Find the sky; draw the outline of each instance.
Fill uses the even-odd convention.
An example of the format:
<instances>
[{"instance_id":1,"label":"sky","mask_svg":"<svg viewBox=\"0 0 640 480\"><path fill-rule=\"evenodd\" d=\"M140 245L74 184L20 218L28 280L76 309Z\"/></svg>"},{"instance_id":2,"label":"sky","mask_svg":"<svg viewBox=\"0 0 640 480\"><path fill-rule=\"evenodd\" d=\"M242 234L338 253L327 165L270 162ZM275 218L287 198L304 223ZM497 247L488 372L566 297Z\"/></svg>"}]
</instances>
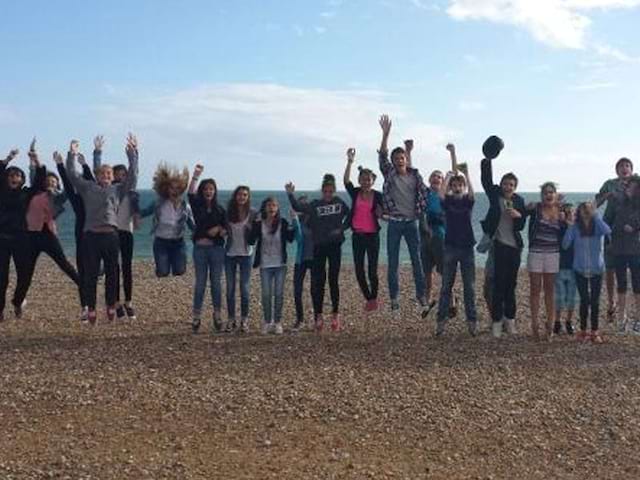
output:
<instances>
[{"instance_id":1,"label":"sky","mask_svg":"<svg viewBox=\"0 0 640 480\"><path fill-rule=\"evenodd\" d=\"M637 121L640 110L640 0L108 0L97 2L74 0L0 0L3 39L0 43L0 156L17 146L22 150L18 165L26 165L26 149L34 134L42 157L49 161L54 150L66 151L71 138L80 139L83 150L89 154L95 134L106 135L105 162L124 163L124 137L129 130L140 138L140 187L149 187L156 165L163 160L181 167L205 164L205 175L215 178L222 190L246 183L255 189L279 189L290 180L300 189L317 189L326 171L342 177L347 147L356 147L358 164L376 168L380 113L393 117L392 147L411 137L415 140L414 164L427 176L432 169L448 169L447 142L457 144L460 160L468 162L478 188L481 144L488 135L498 134L507 146L495 165L497 174L513 170L520 178L520 190L533 191L546 180L557 181L562 191L595 191L614 171L615 160L623 156L637 159L640 148Z\"/></svg>"}]
</instances>

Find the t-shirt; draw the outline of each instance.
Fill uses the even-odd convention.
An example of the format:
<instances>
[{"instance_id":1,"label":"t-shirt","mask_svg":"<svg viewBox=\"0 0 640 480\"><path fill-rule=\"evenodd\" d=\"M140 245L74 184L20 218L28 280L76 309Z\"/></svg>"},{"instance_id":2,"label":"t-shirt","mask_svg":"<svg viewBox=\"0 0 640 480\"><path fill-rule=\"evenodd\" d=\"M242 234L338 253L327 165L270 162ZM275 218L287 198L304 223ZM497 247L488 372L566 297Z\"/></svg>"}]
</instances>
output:
<instances>
[{"instance_id":1,"label":"t-shirt","mask_svg":"<svg viewBox=\"0 0 640 480\"><path fill-rule=\"evenodd\" d=\"M500 197L499 201L501 213L500 220L494 236L495 240L507 246L518 248L518 245L514 233L514 221L507 212L504 198Z\"/></svg>"},{"instance_id":2,"label":"t-shirt","mask_svg":"<svg viewBox=\"0 0 640 480\"><path fill-rule=\"evenodd\" d=\"M246 240L246 232L249 218L248 214L243 221L237 222L229 222L231 243L227 252L227 256L233 257L238 256L251 256L251 249Z\"/></svg>"},{"instance_id":3,"label":"t-shirt","mask_svg":"<svg viewBox=\"0 0 640 480\"><path fill-rule=\"evenodd\" d=\"M444 218L444 212L442 208L441 200L439 194L433 190L429 190L428 196L427 219L428 224L430 227L433 234L434 235L444 239L446 230Z\"/></svg>"},{"instance_id":4,"label":"t-shirt","mask_svg":"<svg viewBox=\"0 0 640 480\"><path fill-rule=\"evenodd\" d=\"M281 225L279 225L275 233L272 233L272 227L263 222L261 226L262 230L261 253L261 268L265 268L280 267L284 265L282 255L282 248Z\"/></svg>"},{"instance_id":5,"label":"t-shirt","mask_svg":"<svg viewBox=\"0 0 640 480\"><path fill-rule=\"evenodd\" d=\"M352 227L354 232L365 234L376 233L378 229L376 220L374 215L373 208L374 197L373 193L368 200L365 200L360 193L356 198L353 207Z\"/></svg>"},{"instance_id":6,"label":"t-shirt","mask_svg":"<svg viewBox=\"0 0 640 480\"><path fill-rule=\"evenodd\" d=\"M624 194L624 182L618 178L610 179L604 182L599 192L599 195L605 195L603 194L613 193L614 195L621 196ZM609 200L606 205L605 211L603 216L603 220L611 226L612 220L612 204L613 202Z\"/></svg>"},{"instance_id":7,"label":"t-shirt","mask_svg":"<svg viewBox=\"0 0 640 480\"><path fill-rule=\"evenodd\" d=\"M390 212L390 215L395 218L414 220L416 219L416 198L417 180L415 175L397 175L393 177L393 182L389 194L393 199L395 206L394 211Z\"/></svg>"},{"instance_id":8,"label":"t-shirt","mask_svg":"<svg viewBox=\"0 0 640 480\"><path fill-rule=\"evenodd\" d=\"M472 222L472 212L474 204L474 199L468 195L459 196L447 195L442 203L442 207L445 213L447 226L445 238L445 245L460 248L468 248L476 244L473 231Z\"/></svg>"}]
</instances>

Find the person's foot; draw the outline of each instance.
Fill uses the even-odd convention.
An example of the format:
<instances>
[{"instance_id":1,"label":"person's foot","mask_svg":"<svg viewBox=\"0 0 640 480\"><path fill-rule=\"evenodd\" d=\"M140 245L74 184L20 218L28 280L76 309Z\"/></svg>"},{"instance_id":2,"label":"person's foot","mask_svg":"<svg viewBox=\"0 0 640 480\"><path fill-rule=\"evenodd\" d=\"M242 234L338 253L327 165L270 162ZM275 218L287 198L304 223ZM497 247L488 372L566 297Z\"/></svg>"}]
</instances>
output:
<instances>
[{"instance_id":1,"label":"person's foot","mask_svg":"<svg viewBox=\"0 0 640 480\"><path fill-rule=\"evenodd\" d=\"M495 338L499 338L502 336L503 322L504 321L494 321L492 324L492 336Z\"/></svg>"},{"instance_id":2,"label":"person's foot","mask_svg":"<svg viewBox=\"0 0 640 480\"><path fill-rule=\"evenodd\" d=\"M247 318L241 318L240 325L240 331L244 333L249 333L250 329L249 328L249 319Z\"/></svg>"},{"instance_id":3,"label":"person's foot","mask_svg":"<svg viewBox=\"0 0 640 480\"><path fill-rule=\"evenodd\" d=\"M375 298L371 300L371 311L377 311L380 307L380 301L376 298Z\"/></svg>"},{"instance_id":4,"label":"person's foot","mask_svg":"<svg viewBox=\"0 0 640 480\"><path fill-rule=\"evenodd\" d=\"M456 317L458 313L458 300L457 296L454 296L451 305L449 309L449 318L452 319Z\"/></svg>"},{"instance_id":5,"label":"person's foot","mask_svg":"<svg viewBox=\"0 0 640 480\"><path fill-rule=\"evenodd\" d=\"M562 332L562 326L560 321L555 321L553 325L553 333L556 335L560 335Z\"/></svg>"},{"instance_id":6,"label":"person's foot","mask_svg":"<svg viewBox=\"0 0 640 480\"><path fill-rule=\"evenodd\" d=\"M505 319L504 322L504 326L505 330L508 335L515 335L517 332L515 319Z\"/></svg>"},{"instance_id":7,"label":"person's foot","mask_svg":"<svg viewBox=\"0 0 640 480\"><path fill-rule=\"evenodd\" d=\"M271 324L269 323L263 322L261 328L261 334L264 335L268 335L270 332L271 328Z\"/></svg>"},{"instance_id":8,"label":"person's foot","mask_svg":"<svg viewBox=\"0 0 640 480\"><path fill-rule=\"evenodd\" d=\"M477 321L473 322L468 322L468 328L469 334L473 337L474 337L478 336L479 332L479 326Z\"/></svg>"},{"instance_id":9,"label":"person's foot","mask_svg":"<svg viewBox=\"0 0 640 480\"><path fill-rule=\"evenodd\" d=\"M277 322L279 323L275 323L274 331L275 335L282 335L284 332L281 322Z\"/></svg>"},{"instance_id":10,"label":"person's foot","mask_svg":"<svg viewBox=\"0 0 640 480\"><path fill-rule=\"evenodd\" d=\"M86 322L88 321L88 317L89 311L88 307L82 307L81 311L80 320L82 322Z\"/></svg>"},{"instance_id":11,"label":"person's foot","mask_svg":"<svg viewBox=\"0 0 640 480\"><path fill-rule=\"evenodd\" d=\"M125 305L125 311L127 316L129 320L133 321L137 320L137 317L134 308L130 305Z\"/></svg>"},{"instance_id":12,"label":"person's foot","mask_svg":"<svg viewBox=\"0 0 640 480\"><path fill-rule=\"evenodd\" d=\"M592 343L596 344L600 344L604 343L604 341L602 337L599 333L598 331L594 331L592 332L591 333L591 339Z\"/></svg>"},{"instance_id":13,"label":"person's foot","mask_svg":"<svg viewBox=\"0 0 640 480\"><path fill-rule=\"evenodd\" d=\"M123 305L118 305L116 308L116 315L119 320L122 320L126 315L125 309Z\"/></svg>"},{"instance_id":14,"label":"person's foot","mask_svg":"<svg viewBox=\"0 0 640 480\"><path fill-rule=\"evenodd\" d=\"M565 327L566 333L569 335L573 335L575 332L574 326L573 326L572 322L568 322L570 321L566 322Z\"/></svg>"},{"instance_id":15,"label":"person's foot","mask_svg":"<svg viewBox=\"0 0 640 480\"><path fill-rule=\"evenodd\" d=\"M229 319L226 324L225 327L225 332L230 333L234 332L236 329L236 320L234 319Z\"/></svg>"},{"instance_id":16,"label":"person's foot","mask_svg":"<svg viewBox=\"0 0 640 480\"><path fill-rule=\"evenodd\" d=\"M640 320L635 320L633 323L632 331L634 335L640 335Z\"/></svg>"},{"instance_id":17,"label":"person's foot","mask_svg":"<svg viewBox=\"0 0 640 480\"><path fill-rule=\"evenodd\" d=\"M421 314L421 318L423 319L427 318L436 305L438 303L434 300L432 300L422 312Z\"/></svg>"},{"instance_id":18,"label":"person's foot","mask_svg":"<svg viewBox=\"0 0 640 480\"><path fill-rule=\"evenodd\" d=\"M106 311L107 319L110 322L114 321L116 317L116 309L113 307L108 307Z\"/></svg>"},{"instance_id":19,"label":"person's foot","mask_svg":"<svg viewBox=\"0 0 640 480\"><path fill-rule=\"evenodd\" d=\"M396 299L392 299L390 305L391 310L393 311L397 311L400 309L400 305L398 300Z\"/></svg>"},{"instance_id":20,"label":"person's foot","mask_svg":"<svg viewBox=\"0 0 640 480\"><path fill-rule=\"evenodd\" d=\"M94 310L89 310L87 316L87 320L90 325L95 325L97 321L97 312Z\"/></svg>"},{"instance_id":21,"label":"person's foot","mask_svg":"<svg viewBox=\"0 0 640 480\"><path fill-rule=\"evenodd\" d=\"M14 305L14 314L16 319L21 319L23 314L23 310L22 305Z\"/></svg>"},{"instance_id":22,"label":"person's foot","mask_svg":"<svg viewBox=\"0 0 640 480\"><path fill-rule=\"evenodd\" d=\"M293 325L292 327L292 331L297 333L298 332L304 328L304 320L297 319Z\"/></svg>"},{"instance_id":23,"label":"person's foot","mask_svg":"<svg viewBox=\"0 0 640 480\"><path fill-rule=\"evenodd\" d=\"M192 319L192 323L191 325L193 334L197 334L199 331L201 323L201 319L199 317L195 317Z\"/></svg>"},{"instance_id":24,"label":"person's foot","mask_svg":"<svg viewBox=\"0 0 640 480\"><path fill-rule=\"evenodd\" d=\"M314 325L315 331L319 333L323 331L324 326L324 322L323 315L318 313L315 317L315 321Z\"/></svg>"},{"instance_id":25,"label":"person's foot","mask_svg":"<svg viewBox=\"0 0 640 480\"><path fill-rule=\"evenodd\" d=\"M436 329L435 333L436 337L440 337L440 336L444 335L445 331L445 326L446 326L445 322L438 321L436 324Z\"/></svg>"},{"instance_id":26,"label":"person's foot","mask_svg":"<svg viewBox=\"0 0 640 480\"><path fill-rule=\"evenodd\" d=\"M623 320L619 320L617 326L617 333L620 335L625 335L627 332L627 320L625 319Z\"/></svg>"},{"instance_id":27,"label":"person's foot","mask_svg":"<svg viewBox=\"0 0 640 480\"><path fill-rule=\"evenodd\" d=\"M615 318L615 316L617 309L615 305L611 304L608 306L607 313L607 318L609 323L613 323Z\"/></svg>"},{"instance_id":28,"label":"person's foot","mask_svg":"<svg viewBox=\"0 0 640 480\"><path fill-rule=\"evenodd\" d=\"M341 325L340 316L338 313L332 314L331 329L334 332L339 332L341 329Z\"/></svg>"}]
</instances>

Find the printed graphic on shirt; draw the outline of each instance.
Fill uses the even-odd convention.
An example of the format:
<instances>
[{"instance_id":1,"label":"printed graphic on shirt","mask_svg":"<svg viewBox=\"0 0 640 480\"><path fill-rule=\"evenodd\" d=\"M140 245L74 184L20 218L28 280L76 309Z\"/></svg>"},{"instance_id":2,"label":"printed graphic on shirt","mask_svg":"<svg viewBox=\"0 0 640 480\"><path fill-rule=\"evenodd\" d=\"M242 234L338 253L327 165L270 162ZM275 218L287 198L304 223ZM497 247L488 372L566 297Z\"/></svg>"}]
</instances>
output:
<instances>
[{"instance_id":1,"label":"printed graphic on shirt","mask_svg":"<svg viewBox=\"0 0 640 480\"><path fill-rule=\"evenodd\" d=\"M337 215L342 213L342 204L338 203L322 206L317 206L316 210L318 217L326 216Z\"/></svg>"}]
</instances>

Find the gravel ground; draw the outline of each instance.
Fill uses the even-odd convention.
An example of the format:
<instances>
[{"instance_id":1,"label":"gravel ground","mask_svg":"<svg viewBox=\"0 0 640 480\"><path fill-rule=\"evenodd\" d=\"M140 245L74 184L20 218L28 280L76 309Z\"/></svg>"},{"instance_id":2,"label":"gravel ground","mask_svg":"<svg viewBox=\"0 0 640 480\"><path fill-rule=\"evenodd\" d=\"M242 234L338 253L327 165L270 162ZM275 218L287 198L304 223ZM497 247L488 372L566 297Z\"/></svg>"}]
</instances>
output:
<instances>
[{"instance_id":1,"label":"gravel ground","mask_svg":"<svg viewBox=\"0 0 640 480\"><path fill-rule=\"evenodd\" d=\"M401 315L392 317L386 309L368 319L361 314L362 302L350 268L342 275L344 333L287 333L281 336L189 334L191 278L155 280L151 264L137 262L135 298L141 320L93 327L79 325L75 294L68 281L46 261L41 261L23 320L8 318L0 327L0 478L137 479L288 478L294 479L383 478L410 479L640 479L640 338L607 336L605 345L581 344L565 336L540 344L521 334L495 342L489 335L485 309L481 308L484 332L474 340L467 335L462 317L452 321L445 337L433 338L434 319L421 320L407 287ZM259 283L253 279L253 327L257 331ZM522 318L527 320L526 279L520 282ZM287 324L291 324L292 298L289 290L285 307ZM410 272L403 271L401 284L410 286ZM38 293L58 293L53 301Z\"/></svg>"}]
</instances>

